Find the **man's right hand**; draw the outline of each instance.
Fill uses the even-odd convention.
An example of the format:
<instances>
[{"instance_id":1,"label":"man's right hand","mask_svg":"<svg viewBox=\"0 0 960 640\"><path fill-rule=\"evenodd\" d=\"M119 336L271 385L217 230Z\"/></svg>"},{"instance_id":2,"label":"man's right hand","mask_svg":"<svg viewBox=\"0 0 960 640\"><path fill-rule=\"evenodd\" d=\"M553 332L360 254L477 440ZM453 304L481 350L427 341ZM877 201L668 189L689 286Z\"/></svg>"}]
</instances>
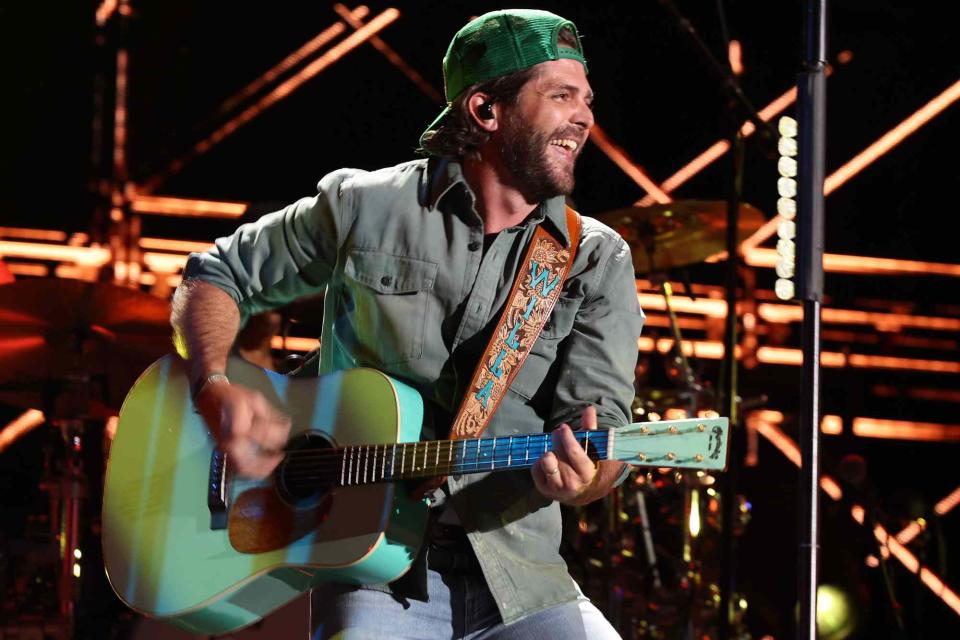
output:
<instances>
[{"instance_id":1,"label":"man's right hand","mask_svg":"<svg viewBox=\"0 0 960 640\"><path fill-rule=\"evenodd\" d=\"M196 399L197 408L211 430L220 447L225 451L230 462L240 475L256 479L262 479L271 473L283 458L283 449L287 442L291 426L290 418L278 410L258 391L224 381L207 384L200 392Z\"/></svg>"}]
</instances>

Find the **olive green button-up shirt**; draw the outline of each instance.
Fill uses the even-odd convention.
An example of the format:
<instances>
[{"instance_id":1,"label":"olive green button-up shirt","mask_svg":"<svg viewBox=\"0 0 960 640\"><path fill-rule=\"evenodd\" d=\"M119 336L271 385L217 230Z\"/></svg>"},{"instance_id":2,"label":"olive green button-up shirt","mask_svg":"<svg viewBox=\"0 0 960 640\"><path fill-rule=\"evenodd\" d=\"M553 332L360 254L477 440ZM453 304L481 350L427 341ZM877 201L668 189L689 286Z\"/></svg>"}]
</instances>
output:
<instances>
[{"instance_id":1,"label":"olive green button-up shirt","mask_svg":"<svg viewBox=\"0 0 960 640\"><path fill-rule=\"evenodd\" d=\"M214 284L232 296L244 317L325 291L321 341L320 373L355 367L374 367L419 389L429 408L424 439L443 438L503 308L536 225L541 225L569 245L563 196L544 201L523 223L487 238L459 163L434 160L415 161L372 172L343 169L320 180L316 197L305 198L217 240L212 251L190 256L184 275ZM564 421L576 426L584 406L595 405L601 427L629 423L638 340L644 318L637 301L633 266L628 246L614 231L585 216L577 255L556 307L488 427L486 435L507 435L548 431ZM450 500L466 530L505 623L554 605L575 600L579 593L560 554L561 520L559 505L540 495L528 471L507 471L448 478Z\"/></svg>"}]
</instances>

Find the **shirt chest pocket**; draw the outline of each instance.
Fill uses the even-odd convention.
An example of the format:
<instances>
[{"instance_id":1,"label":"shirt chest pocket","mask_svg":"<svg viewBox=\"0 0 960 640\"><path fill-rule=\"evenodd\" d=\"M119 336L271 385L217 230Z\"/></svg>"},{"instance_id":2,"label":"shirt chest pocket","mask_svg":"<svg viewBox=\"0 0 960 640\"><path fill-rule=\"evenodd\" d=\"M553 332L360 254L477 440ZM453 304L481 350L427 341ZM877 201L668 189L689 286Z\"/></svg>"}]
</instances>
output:
<instances>
[{"instance_id":1,"label":"shirt chest pocket","mask_svg":"<svg viewBox=\"0 0 960 640\"><path fill-rule=\"evenodd\" d=\"M438 267L436 263L377 251L353 249L348 255L344 267L344 282L346 290L345 315L353 334L351 342L361 358L368 363L396 364L418 359L422 356L429 306Z\"/></svg>"},{"instance_id":2,"label":"shirt chest pocket","mask_svg":"<svg viewBox=\"0 0 960 640\"><path fill-rule=\"evenodd\" d=\"M559 297L539 336L513 382L510 386L511 390L528 400L532 398L544 382L551 367L558 358L560 343L571 334L577 313L583 301L583 297L573 298Z\"/></svg>"}]
</instances>

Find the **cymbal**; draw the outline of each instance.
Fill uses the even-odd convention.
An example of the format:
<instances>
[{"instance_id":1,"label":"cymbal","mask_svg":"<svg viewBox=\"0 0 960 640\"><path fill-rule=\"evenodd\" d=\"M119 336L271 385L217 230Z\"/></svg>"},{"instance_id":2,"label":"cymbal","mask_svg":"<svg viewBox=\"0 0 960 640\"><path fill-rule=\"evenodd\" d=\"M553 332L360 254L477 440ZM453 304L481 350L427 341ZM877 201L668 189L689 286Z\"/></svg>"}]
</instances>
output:
<instances>
[{"instance_id":1,"label":"cymbal","mask_svg":"<svg viewBox=\"0 0 960 640\"><path fill-rule=\"evenodd\" d=\"M68 386L74 388L84 380L93 377L105 382L104 401L117 408L133 382L152 362L172 350L169 302L136 290L109 284L63 279L31 279L0 285L0 401L34 407L44 388Z\"/></svg>"},{"instance_id":2,"label":"cymbal","mask_svg":"<svg viewBox=\"0 0 960 640\"><path fill-rule=\"evenodd\" d=\"M698 263L713 255L726 250L727 202L722 200L679 200L666 204L658 204L644 207L634 206L615 210L594 216L618 232L630 246L636 273L648 273ZM760 210L742 202L739 208L738 242L742 242L762 226L764 218Z\"/></svg>"}]
</instances>

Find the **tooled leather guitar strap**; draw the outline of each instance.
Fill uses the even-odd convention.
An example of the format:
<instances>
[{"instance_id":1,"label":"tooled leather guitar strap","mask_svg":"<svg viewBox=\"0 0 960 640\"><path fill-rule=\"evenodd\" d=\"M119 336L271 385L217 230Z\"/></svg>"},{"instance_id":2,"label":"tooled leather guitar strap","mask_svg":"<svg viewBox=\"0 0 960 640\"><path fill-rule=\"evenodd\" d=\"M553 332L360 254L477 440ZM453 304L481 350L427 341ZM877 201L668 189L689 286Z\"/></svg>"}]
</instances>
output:
<instances>
[{"instance_id":1,"label":"tooled leather guitar strap","mask_svg":"<svg viewBox=\"0 0 960 640\"><path fill-rule=\"evenodd\" d=\"M567 249L539 224L536 229L514 283L507 302L494 331L472 377L471 383L453 420L450 435L450 440L477 438L487 427L503 397L532 348L561 293L563 284L572 266L581 235L581 223L579 214L571 208L566 207L566 222L570 243ZM431 489L439 487L446 478L441 477L427 483Z\"/></svg>"}]
</instances>

